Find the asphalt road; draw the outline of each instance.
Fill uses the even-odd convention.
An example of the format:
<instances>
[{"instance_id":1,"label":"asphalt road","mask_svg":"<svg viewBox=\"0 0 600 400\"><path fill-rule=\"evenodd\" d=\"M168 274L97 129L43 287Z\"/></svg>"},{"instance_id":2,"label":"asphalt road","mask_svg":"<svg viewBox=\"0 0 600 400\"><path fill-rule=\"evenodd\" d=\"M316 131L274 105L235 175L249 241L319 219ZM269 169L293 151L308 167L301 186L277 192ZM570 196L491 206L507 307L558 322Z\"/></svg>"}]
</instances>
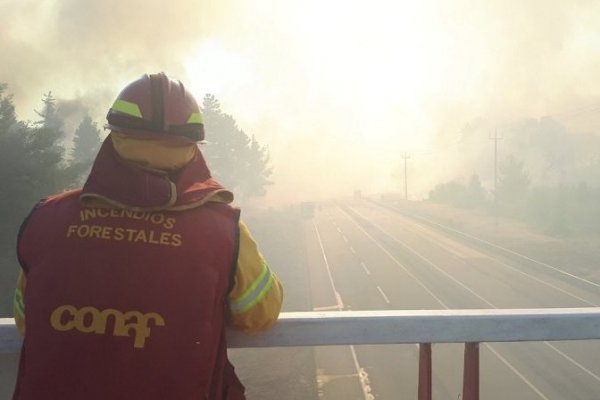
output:
<instances>
[{"instance_id":1,"label":"asphalt road","mask_svg":"<svg viewBox=\"0 0 600 400\"><path fill-rule=\"evenodd\" d=\"M320 205L312 218L303 222L312 307L316 310L511 308L581 307L600 306L600 285L549 265L540 264L530 254L528 259L443 229L431 223L405 216L400 212L361 199ZM480 345L480 390L482 399L565 400L600 400L600 341L577 342L493 343ZM391 346L346 346L318 348L314 351L320 399L417 399L418 348L413 345ZM433 396L437 399L461 399L462 369L463 346L459 344L439 344L433 346Z\"/></svg>"}]
</instances>

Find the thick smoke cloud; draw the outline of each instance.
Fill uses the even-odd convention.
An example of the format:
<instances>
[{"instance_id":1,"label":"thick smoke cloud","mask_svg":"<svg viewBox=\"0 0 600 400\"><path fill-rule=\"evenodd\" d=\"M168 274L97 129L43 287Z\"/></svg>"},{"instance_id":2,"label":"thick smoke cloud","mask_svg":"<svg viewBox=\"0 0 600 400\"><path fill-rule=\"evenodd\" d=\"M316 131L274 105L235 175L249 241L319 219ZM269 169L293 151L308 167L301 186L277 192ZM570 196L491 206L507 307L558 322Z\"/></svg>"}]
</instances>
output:
<instances>
[{"instance_id":1,"label":"thick smoke cloud","mask_svg":"<svg viewBox=\"0 0 600 400\"><path fill-rule=\"evenodd\" d=\"M565 126L567 133L598 133L600 96L599 78L600 3L593 1L435 1L413 2L377 1L368 2L255 0L250 2L186 0L168 3L156 1L0 0L0 82L8 83L21 117L34 118L33 108L39 108L41 95L51 90L60 100L87 110L101 123L107 107L122 86L145 72L165 71L187 83L199 97L210 91L221 100L224 110L236 117L242 128L270 147L275 173L271 196L287 201L297 200L298 186L309 186L320 196L401 188L402 153L413 153L410 163L420 194L455 171L473 170L472 161L484 156L475 154L467 161L457 156L471 151L457 145L468 123L482 118L490 129L514 125L519 121L551 116ZM481 141L489 146L486 132Z\"/></svg>"},{"instance_id":2,"label":"thick smoke cloud","mask_svg":"<svg viewBox=\"0 0 600 400\"><path fill-rule=\"evenodd\" d=\"M123 2L114 0L82 2L76 0L43 2L26 0L1 2L0 23L2 64L0 71L0 80L8 82L17 102L29 106L44 93L51 90L59 97L97 97L96 101L105 107L121 85L145 72L166 70L175 75L183 76L184 70L181 61L194 45L212 25L208 13L212 7L193 1L170 3L154 1L133 1Z\"/></svg>"}]
</instances>

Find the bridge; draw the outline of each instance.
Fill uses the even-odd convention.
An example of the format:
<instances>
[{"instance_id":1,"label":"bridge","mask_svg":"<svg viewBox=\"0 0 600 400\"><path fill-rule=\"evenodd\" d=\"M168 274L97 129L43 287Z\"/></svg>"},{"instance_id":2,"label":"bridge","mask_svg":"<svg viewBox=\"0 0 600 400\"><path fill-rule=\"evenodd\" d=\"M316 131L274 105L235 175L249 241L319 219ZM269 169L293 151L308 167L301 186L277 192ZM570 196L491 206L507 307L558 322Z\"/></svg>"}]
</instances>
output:
<instances>
[{"instance_id":1,"label":"bridge","mask_svg":"<svg viewBox=\"0 0 600 400\"><path fill-rule=\"evenodd\" d=\"M600 307L580 308L502 309L435 310L291 312L282 314L276 326L268 332L255 336L247 336L237 332L228 332L229 348L252 348L305 346L419 344L418 382L418 400L432 400L432 343L464 343L464 360L456 360L457 366L463 369L462 400L478 400L480 391L479 380L479 345L494 342L540 342L600 339ZM12 318L2 318L0 322L0 355L18 353L22 344ZM365 399L375 399L367 388L363 386Z\"/></svg>"}]
</instances>

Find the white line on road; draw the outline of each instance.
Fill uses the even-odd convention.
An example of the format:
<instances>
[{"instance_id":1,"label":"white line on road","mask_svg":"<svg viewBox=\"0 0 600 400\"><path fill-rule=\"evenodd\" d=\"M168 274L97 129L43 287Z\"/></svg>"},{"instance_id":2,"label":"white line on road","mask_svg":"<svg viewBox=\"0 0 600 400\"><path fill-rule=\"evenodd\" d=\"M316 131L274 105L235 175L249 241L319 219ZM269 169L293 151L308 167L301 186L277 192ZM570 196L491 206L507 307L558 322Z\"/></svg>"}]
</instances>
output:
<instances>
[{"instance_id":1,"label":"white line on road","mask_svg":"<svg viewBox=\"0 0 600 400\"><path fill-rule=\"evenodd\" d=\"M457 284L477 298L488 305L493 308L498 308L492 303L480 295L468 286L457 279L417 251L403 242L397 239L388 233L382 228L378 225L372 222L370 222L382 232L389 237L395 242L409 251L422 260Z\"/></svg>"},{"instance_id":2,"label":"white line on road","mask_svg":"<svg viewBox=\"0 0 600 400\"><path fill-rule=\"evenodd\" d=\"M514 373L520 378L537 394L544 400L549 400L547 396L546 396L530 381L521 373L507 360L502 356L490 345L486 343L485 346L499 359Z\"/></svg>"},{"instance_id":3,"label":"white line on road","mask_svg":"<svg viewBox=\"0 0 600 400\"><path fill-rule=\"evenodd\" d=\"M329 311L338 310L338 304L333 305L318 307L313 307L313 311Z\"/></svg>"},{"instance_id":4,"label":"white line on road","mask_svg":"<svg viewBox=\"0 0 600 400\"><path fill-rule=\"evenodd\" d=\"M600 304L589 301L577 295L559 287L553 284L521 270L520 269L510 265L495 257L490 257L493 261L514 272L522 275L539 283L561 292L566 295L571 297L584 303L594 307L600 307ZM427 240L429 240L427 236L418 232L413 233ZM495 246L501 249L509 251L509 250L499 246ZM422 257L425 261L430 262L422 256L418 255L418 256ZM482 240L482 242L492 245L492 244ZM401 243L400 244L405 246L408 248L405 244ZM445 226L437 224L443 228ZM461 233L459 230L455 232ZM410 247L409 250L414 251ZM468 238L469 236L465 234Z\"/></svg>"},{"instance_id":5,"label":"white line on road","mask_svg":"<svg viewBox=\"0 0 600 400\"><path fill-rule=\"evenodd\" d=\"M522 271L498 259L493 258L494 261L500 264L506 268L510 269L515 272L525 276L540 283L549 287L553 289L561 292L569 296L585 303L592 306L596 307L600 307L600 304L594 303L572 293L553 284L545 281L532 275Z\"/></svg>"},{"instance_id":6,"label":"white line on road","mask_svg":"<svg viewBox=\"0 0 600 400\"><path fill-rule=\"evenodd\" d=\"M499 249L527 260L538 264L562 274L585 283L600 288L600 284L586 279L576 275L567 272L557 267L551 265L531 258L525 255L509 249L490 242L463 232L438 223L423 217L412 214L408 214L414 218L423 220L431 224L439 226L444 229L449 230L468 238L474 240L484 243L492 247Z\"/></svg>"},{"instance_id":7,"label":"white line on road","mask_svg":"<svg viewBox=\"0 0 600 400\"><path fill-rule=\"evenodd\" d=\"M342 233L341 229L338 227L337 226L337 231L340 233Z\"/></svg>"},{"instance_id":8,"label":"white line on road","mask_svg":"<svg viewBox=\"0 0 600 400\"><path fill-rule=\"evenodd\" d=\"M353 217L352 220L359 229L369 238L385 253L410 276L437 301L440 305L446 309L450 309L444 302L435 295L432 291L401 263L360 225ZM488 344L485 345L505 364L543 399L546 400L550 400L528 380L513 366ZM372 224L385 234L397 242L399 241L389 234L371 221ZM353 211L360 215L355 209Z\"/></svg>"},{"instance_id":9,"label":"white line on road","mask_svg":"<svg viewBox=\"0 0 600 400\"><path fill-rule=\"evenodd\" d=\"M337 291L335 292L336 302L339 306L339 311L342 311L344 309L344 305L340 294Z\"/></svg>"},{"instance_id":10,"label":"white line on road","mask_svg":"<svg viewBox=\"0 0 600 400\"><path fill-rule=\"evenodd\" d=\"M374 244L378 247L413 279L433 298L441 305L448 310L450 308L438 297L420 280L409 270L397 259L363 228L353 219L352 220L356 225L368 238L372 240Z\"/></svg>"},{"instance_id":11,"label":"white line on road","mask_svg":"<svg viewBox=\"0 0 600 400\"><path fill-rule=\"evenodd\" d=\"M343 310L344 306L340 296L335 286L329 265L324 249L319 231L315 222L313 220L313 225L315 230L322 254L325 264L326 269L332 289L336 298L337 305L339 310Z\"/></svg>"},{"instance_id":12,"label":"white line on road","mask_svg":"<svg viewBox=\"0 0 600 400\"><path fill-rule=\"evenodd\" d=\"M372 391L367 373L360 365L353 345L349 346L352 355L355 368L357 372L365 400L375 400L375 396L371 393ZM344 307L342 299L335 286L329 265L319 231L317 226L313 219L313 224L321 250L329 278L332 289L336 298L337 306L338 311L342 311Z\"/></svg>"},{"instance_id":13,"label":"white line on road","mask_svg":"<svg viewBox=\"0 0 600 400\"><path fill-rule=\"evenodd\" d=\"M349 345L350 348L356 370L357 370L361 386L365 400L374 400L375 398L371 391L370 383L368 375L364 369L360 367L357 357L355 349L353 345Z\"/></svg>"},{"instance_id":14,"label":"white line on road","mask_svg":"<svg viewBox=\"0 0 600 400\"><path fill-rule=\"evenodd\" d=\"M391 239L408 250L456 283L490 306L491 308L498 309L498 307L477 293L472 289L455 278L418 252L406 244L388 233L380 226L371 221L370 223ZM559 354L576 366L597 380L600 380L599 377L556 348L547 342L544 342ZM362 227L355 221L353 222L382 249L383 248L376 240L366 233ZM363 215L354 209L352 210L364 219L369 220ZM445 308L449 308L442 303L441 303ZM510 368L515 370L516 372L516 368L512 367ZM535 391L541 394L536 388ZM491 345L487 346L491 349ZM530 384L528 380L526 384ZM508 364L508 361L504 362Z\"/></svg>"},{"instance_id":15,"label":"white line on road","mask_svg":"<svg viewBox=\"0 0 600 400\"><path fill-rule=\"evenodd\" d=\"M390 301L383 291L380 286L377 286L377 288L380 293L386 302L386 303L390 304Z\"/></svg>"},{"instance_id":16,"label":"white line on road","mask_svg":"<svg viewBox=\"0 0 600 400\"><path fill-rule=\"evenodd\" d=\"M365 271L367 275L371 275L371 274L370 270L369 270L364 262L361 262L361 265Z\"/></svg>"},{"instance_id":17,"label":"white line on road","mask_svg":"<svg viewBox=\"0 0 600 400\"><path fill-rule=\"evenodd\" d=\"M597 380L600 381L600 376L597 375L569 356L555 347L555 346L548 342L544 342L544 344L545 344L553 349L558 353L586 372Z\"/></svg>"},{"instance_id":18,"label":"white line on road","mask_svg":"<svg viewBox=\"0 0 600 400\"><path fill-rule=\"evenodd\" d=\"M348 242L348 240L346 236L344 235L342 235L343 238L345 242Z\"/></svg>"},{"instance_id":19,"label":"white line on road","mask_svg":"<svg viewBox=\"0 0 600 400\"><path fill-rule=\"evenodd\" d=\"M350 249L353 254L357 254L356 253L355 249L351 246L350 245Z\"/></svg>"}]
</instances>

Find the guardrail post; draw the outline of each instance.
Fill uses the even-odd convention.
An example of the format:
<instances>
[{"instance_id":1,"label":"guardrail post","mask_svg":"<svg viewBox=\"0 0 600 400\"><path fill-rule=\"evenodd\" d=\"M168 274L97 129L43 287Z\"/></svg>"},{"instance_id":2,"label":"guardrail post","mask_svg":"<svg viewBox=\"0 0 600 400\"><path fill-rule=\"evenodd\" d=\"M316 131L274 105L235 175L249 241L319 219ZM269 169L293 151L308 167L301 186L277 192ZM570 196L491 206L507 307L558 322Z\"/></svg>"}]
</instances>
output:
<instances>
[{"instance_id":1,"label":"guardrail post","mask_svg":"<svg viewBox=\"0 0 600 400\"><path fill-rule=\"evenodd\" d=\"M431 343L421 343L419 346L419 365L418 388L418 400L432 400L432 362Z\"/></svg>"},{"instance_id":2,"label":"guardrail post","mask_svg":"<svg viewBox=\"0 0 600 400\"><path fill-rule=\"evenodd\" d=\"M463 383L463 400L479 400L479 343L465 343L464 358Z\"/></svg>"}]
</instances>

